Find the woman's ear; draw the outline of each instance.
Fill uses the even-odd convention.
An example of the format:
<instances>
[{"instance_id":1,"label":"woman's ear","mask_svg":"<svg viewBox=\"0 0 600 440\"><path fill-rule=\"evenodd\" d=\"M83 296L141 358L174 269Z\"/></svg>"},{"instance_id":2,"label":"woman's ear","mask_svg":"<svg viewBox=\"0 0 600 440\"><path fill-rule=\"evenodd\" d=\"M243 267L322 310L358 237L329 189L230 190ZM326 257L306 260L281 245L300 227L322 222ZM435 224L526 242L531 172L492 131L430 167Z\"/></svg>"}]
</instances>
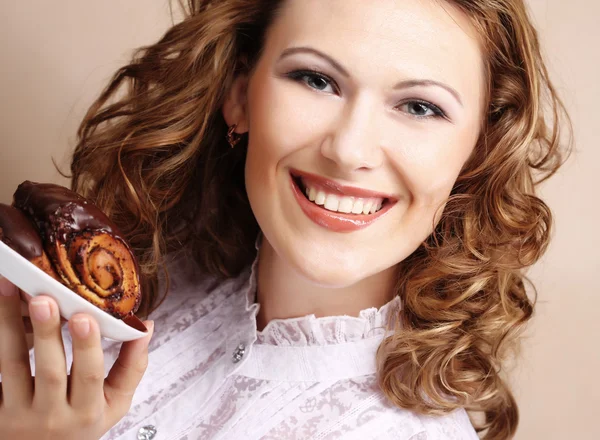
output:
<instances>
[{"instance_id":1,"label":"woman's ear","mask_svg":"<svg viewBox=\"0 0 600 440\"><path fill-rule=\"evenodd\" d=\"M222 108L222 112L225 120L228 126L236 125L235 133L242 134L247 132L249 128L247 110L247 95L248 77L245 75L240 75L233 82L225 98Z\"/></svg>"}]
</instances>

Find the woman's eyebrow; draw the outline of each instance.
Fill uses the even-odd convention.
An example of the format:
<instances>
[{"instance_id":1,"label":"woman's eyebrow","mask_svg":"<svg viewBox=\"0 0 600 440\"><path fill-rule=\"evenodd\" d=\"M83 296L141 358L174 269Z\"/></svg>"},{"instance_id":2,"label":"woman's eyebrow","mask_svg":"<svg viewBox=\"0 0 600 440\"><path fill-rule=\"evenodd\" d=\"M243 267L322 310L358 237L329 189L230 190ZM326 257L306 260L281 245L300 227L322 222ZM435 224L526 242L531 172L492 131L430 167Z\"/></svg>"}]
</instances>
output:
<instances>
[{"instance_id":1,"label":"woman's eyebrow","mask_svg":"<svg viewBox=\"0 0 600 440\"><path fill-rule=\"evenodd\" d=\"M279 60L296 53L309 53L317 56L323 59L327 62L340 73L344 76L348 78L349 74L345 68L341 66L342 65L328 55L314 48L310 47L290 47L292 48L285 49L280 56Z\"/></svg>"},{"instance_id":2,"label":"woman's eyebrow","mask_svg":"<svg viewBox=\"0 0 600 440\"><path fill-rule=\"evenodd\" d=\"M457 101L463 107L463 103L460 95L455 89L448 85L444 83L435 80L423 79L409 79L398 82L393 88L397 90L400 89L405 89L413 87L422 86L426 87L435 86L442 88L449 92Z\"/></svg>"},{"instance_id":3,"label":"woman's eyebrow","mask_svg":"<svg viewBox=\"0 0 600 440\"><path fill-rule=\"evenodd\" d=\"M343 76L348 77L349 75L348 71L338 62L330 56L314 48L306 46L302 46L300 47L293 47L285 49L280 56L279 60L297 53L308 53L316 56L327 62ZM428 79L408 79L399 82L392 88L396 90L420 86L429 87L436 86L444 89L450 93L462 107L463 103L460 94L452 87L442 82Z\"/></svg>"}]
</instances>

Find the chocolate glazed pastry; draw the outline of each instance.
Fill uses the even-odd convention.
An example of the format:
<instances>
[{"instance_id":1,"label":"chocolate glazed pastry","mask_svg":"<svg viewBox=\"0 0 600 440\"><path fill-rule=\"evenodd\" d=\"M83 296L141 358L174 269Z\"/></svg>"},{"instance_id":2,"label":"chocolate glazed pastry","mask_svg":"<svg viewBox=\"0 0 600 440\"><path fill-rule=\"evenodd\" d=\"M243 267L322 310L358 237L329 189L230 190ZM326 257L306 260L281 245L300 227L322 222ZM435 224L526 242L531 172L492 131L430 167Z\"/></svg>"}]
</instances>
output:
<instances>
[{"instance_id":1,"label":"chocolate glazed pastry","mask_svg":"<svg viewBox=\"0 0 600 440\"><path fill-rule=\"evenodd\" d=\"M134 313L139 308L141 296L138 265L128 245L116 227L101 210L89 201L72 191L60 185L36 183L25 181L16 189L13 205L24 213L37 226L43 247L62 283L93 304L117 318L122 319Z\"/></svg>"},{"instance_id":2,"label":"chocolate glazed pastry","mask_svg":"<svg viewBox=\"0 0 600 440\"><path fill-rule=\"evenodd\" d=\"M39 234L30 220L18 209L8 205L0 203L0 240L17 252L32 263L54 278L60 281L60 279L53 268L43 248Z\"/></svg>"}]
</instances>

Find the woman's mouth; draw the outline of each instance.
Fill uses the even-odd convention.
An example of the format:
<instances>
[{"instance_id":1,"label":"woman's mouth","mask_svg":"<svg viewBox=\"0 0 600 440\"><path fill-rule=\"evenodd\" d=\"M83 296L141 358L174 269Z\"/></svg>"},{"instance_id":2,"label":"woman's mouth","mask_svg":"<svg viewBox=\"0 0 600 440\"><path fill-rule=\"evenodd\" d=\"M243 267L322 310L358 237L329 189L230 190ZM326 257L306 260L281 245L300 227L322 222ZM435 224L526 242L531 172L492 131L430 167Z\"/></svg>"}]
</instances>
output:
<instances>
[{"instance_id":1,"label":"woman's mouth","mask_svg":"<svg viewBox=\"0 0 600 440\"><path fill-rule=\"evenodd\" d=\"M302 209L309 218L319 225L336 232L349 232L364 228L383 215L395 204L396 200L384 194L364 189L345 186L325 178L300 171L292 170L291 177L293 191Z\"/></svg>"},{"instance_id":2,"label":"woman's mouth","mask_svg":"<svg viewBox=\"0 0 600 440\"><path fill-rule=\"evenodd\" d=\"M342 196L334 194L323 189L313 183L309 182L302 178L298 178L297 182L309 201L326 209L333 212L340 212L342 213L364 215L373 214L381 209L386 199L384 198L366 198L350 196Z\"/></svg>"}]
</instances>

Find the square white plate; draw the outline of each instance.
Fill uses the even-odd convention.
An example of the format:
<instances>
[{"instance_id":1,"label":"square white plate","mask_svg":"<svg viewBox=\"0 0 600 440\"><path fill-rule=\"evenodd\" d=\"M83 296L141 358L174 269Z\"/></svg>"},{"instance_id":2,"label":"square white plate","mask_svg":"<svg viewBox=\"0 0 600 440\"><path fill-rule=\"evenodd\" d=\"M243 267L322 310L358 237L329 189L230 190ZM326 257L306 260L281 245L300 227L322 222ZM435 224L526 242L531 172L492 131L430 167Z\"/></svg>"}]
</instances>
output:
<instances>
[{"instance_id":1,"label":"square white plate","mask_svg":"<svg viewBox=\"0 0 600 440\"><path fill-rule=\"evenodd\" d=\"M147 330L141 321L135 316L128 317L123 320L117 319L86 300L50 276L9 247L4 243L0 241L0 274L22 290L32 296L37 296L43 294L50 296L56 300L62 317L68 320L76 313L85 313L92 316L98 323L101 335L106 338L118 341L128 341L138 339L147 335Z\"/></svg>"}]
</instances>

